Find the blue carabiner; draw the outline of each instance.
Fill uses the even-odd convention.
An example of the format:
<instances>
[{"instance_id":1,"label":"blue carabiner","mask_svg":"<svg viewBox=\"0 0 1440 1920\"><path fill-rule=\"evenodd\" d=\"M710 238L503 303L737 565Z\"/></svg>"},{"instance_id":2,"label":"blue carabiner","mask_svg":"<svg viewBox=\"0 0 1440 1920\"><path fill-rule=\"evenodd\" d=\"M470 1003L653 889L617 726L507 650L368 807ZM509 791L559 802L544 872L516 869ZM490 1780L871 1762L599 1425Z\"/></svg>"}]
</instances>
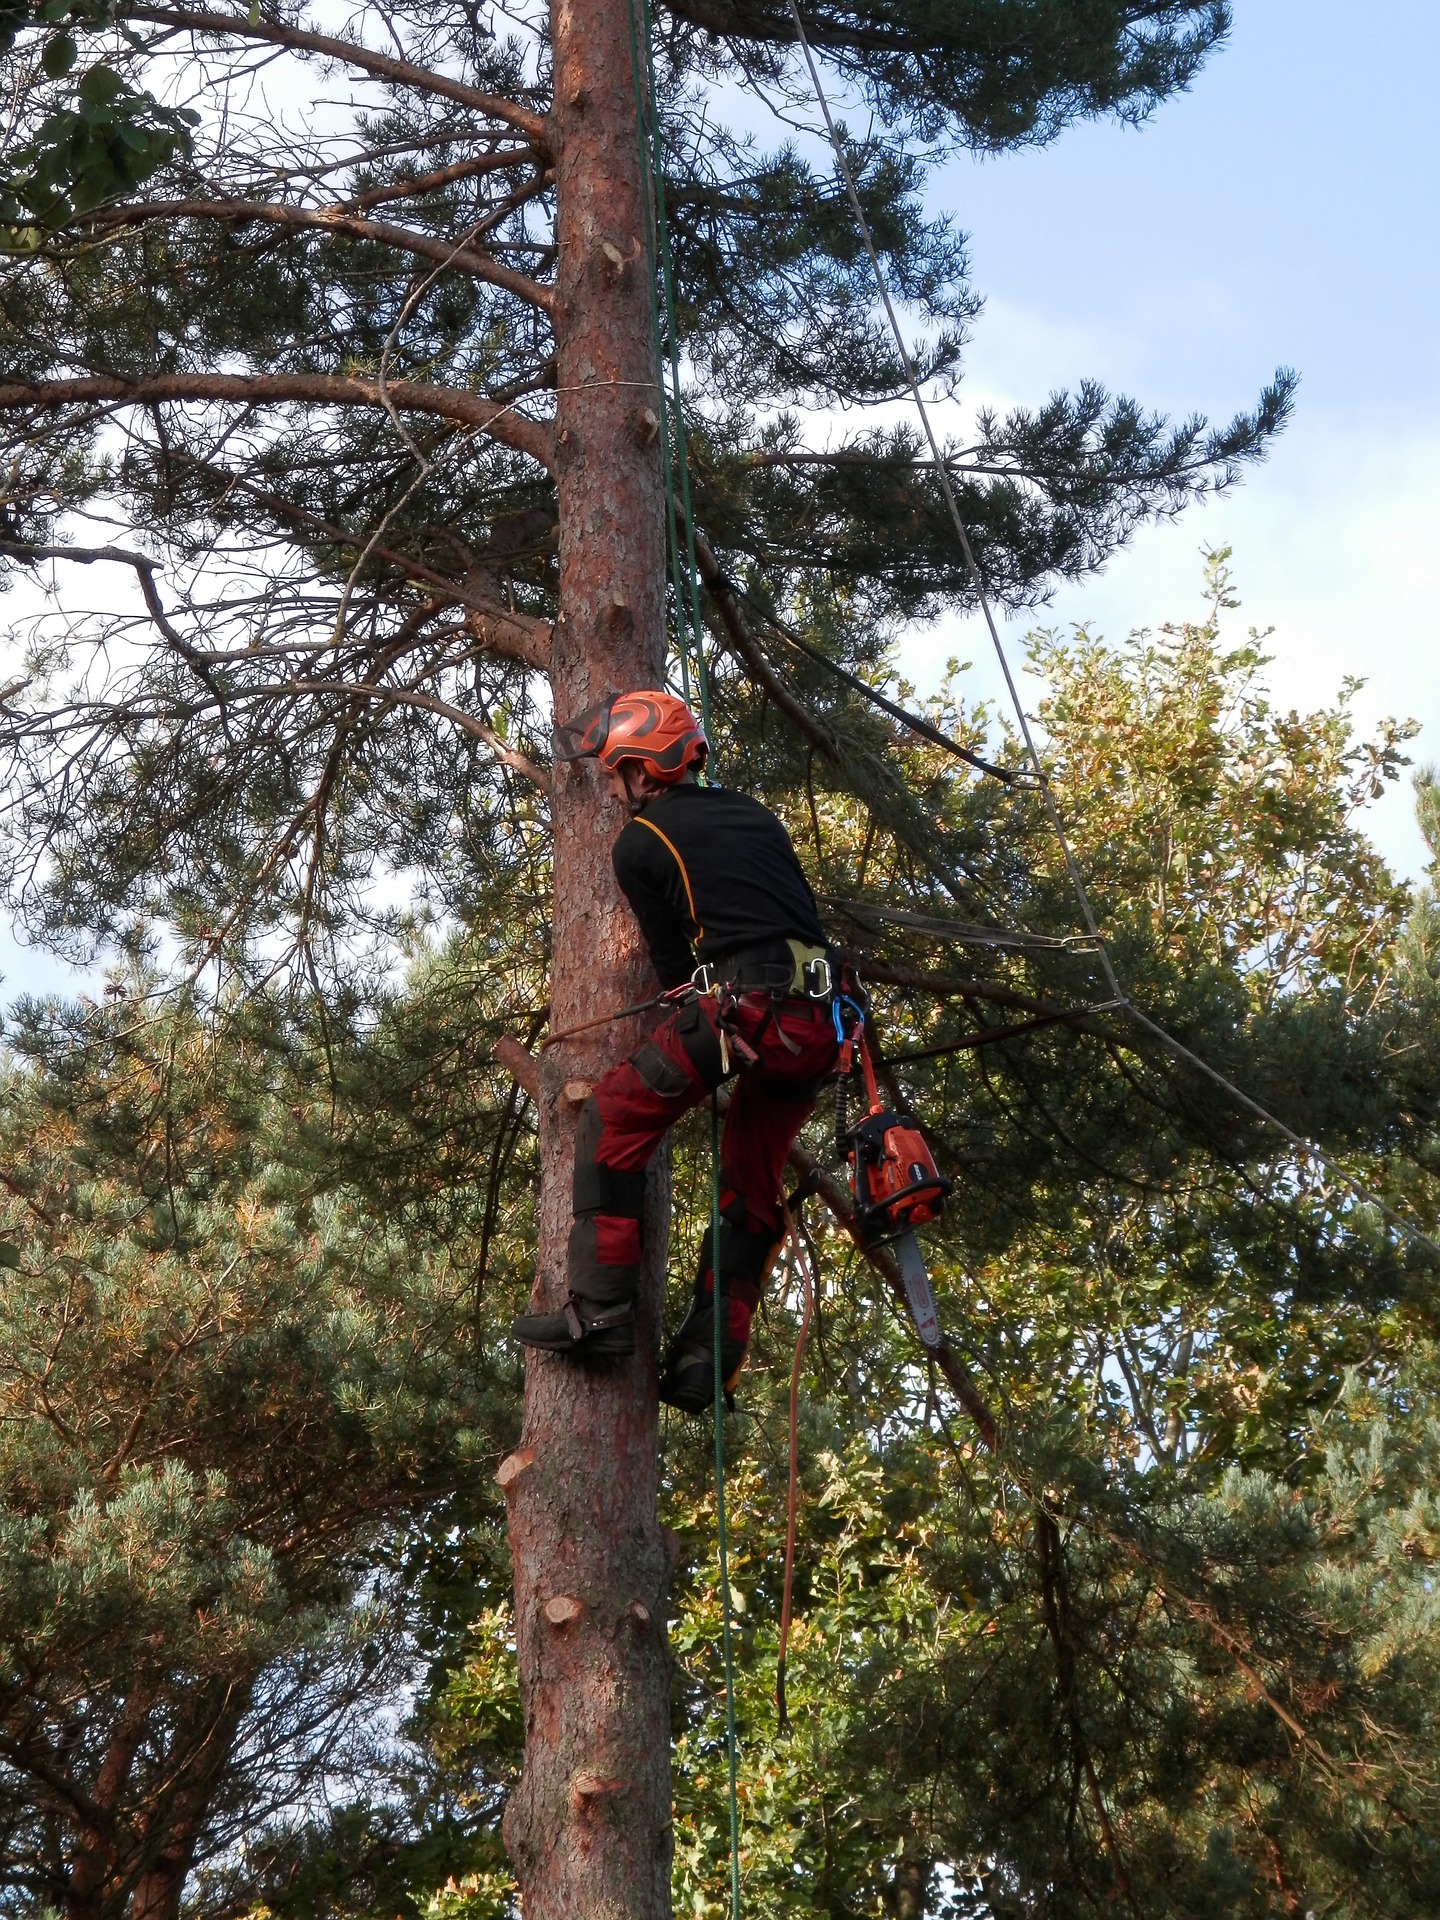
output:
<instances>
[{"instance_id":1,"label":"blue carabiner","mask_svg":"<svg viewBox=\"0 0 1440 1920\"><path fill-rule=\"evenodd\" d=\"M832 1002L832 1014L837 1044L843 1046L847 1037L845 1031L842 1010L843 1006L851 1008L856 1016L858 1025L864 1025L864 1010L856 1001L842 993L837 993Z\"/></svg>"}]
</instances>

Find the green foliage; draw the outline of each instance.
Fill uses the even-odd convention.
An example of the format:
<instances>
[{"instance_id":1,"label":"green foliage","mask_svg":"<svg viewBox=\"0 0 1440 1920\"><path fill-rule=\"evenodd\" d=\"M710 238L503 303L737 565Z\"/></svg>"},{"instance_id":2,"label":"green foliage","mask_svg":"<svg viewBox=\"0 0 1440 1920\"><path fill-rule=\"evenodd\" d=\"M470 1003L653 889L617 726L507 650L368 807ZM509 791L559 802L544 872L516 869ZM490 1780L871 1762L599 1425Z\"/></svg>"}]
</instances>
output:
<instances>
[{"instance_id":1,"label":"green foliage","mask_svg":"<svg viewBox=\"0 0 1440 1920\"><path fill-rule=\"evenodd\" d=\"M33 1899L89 1870L108 1901L168 1857L203 1860L270 1818L293 1819L320 1767L336 1779L374 1764L356 1731L414 1661L399 1573L383 1572L397 1534L477 1480L512 1418L512 1387L475 1353L474 1282L437 1237L413 1245L399 1195L378 1214L355 1155L343 1185L330 1172L338 1132L333 1086L284 1026L207 1020L182 1005L159 1016L122 996L103 1010L22 1007L13 1060L0 1087L0 1149L6 1170L0 1212L14 1259L0 1303L0 1638L6 1736L0 1755L0 1816L9 1893ZM75 1822L89 1795L104 1806L105 1830L88 1838Z\"/></svg>"},{"instance_id":2,"label":"green foliage","mask_svg":"<svg viewBox=\"0 0 1440 1920\"><path fill-rule=\"evenodd\" d=\"M1081 1916L1134 1901L1145 1915L1266 1920L1305 1910L1378 1920L1434 1910L1439 1782L1433 1583L1437 1336L1433 1262L1111 1015L897 1069L958 1183L945 1224L925 1237L946 1328L997 1415L1000 1447L983 1449L854 1248L810 1206L823 1297L803 1376L801 1524L789 1680L792 1735L778 1734L774 1704L795 1284L782 1278L761 1316L732 1429L731 1561L738 1627L746 1911L762 1915ZM1221 553L1210 558L1203 618L1111 647L1088 634L1036 638L1050 690L1042 714L1058 791L1128 984L1154 1010L1281 1113L1314 1131L1428 1231L1438 1217L1434 903L1397 885L1362 831L1373 789L1399 776L1407 726L1356 739L1345 702L1307 714L1277 710L1264 688L1263 636L1231 634L1236 598ZM855 905L877 984L877 1031L891 1054L1010 1022L1017 993L1038 1005L1082 1005L1105 991L1084 951L987 957L866 917L864 902L955 914L892 820L831 787L816 791L756 710L729 750L736 779L767 788L824 888ZM704 1426L675 1419L666 1435L667 1515L682 1548L674 1616L677 1912L723 1913L728 1840L710 1443ZM889 743L939 842L960 847L992 912L1043 931L1066 927L1066 878L1035 800L959 781L927 744ZM445 1734L449 1764L498 1787L515 1763L503 1633L458 1651ZM680 1312L708 1188L703 1125L677 1139L672 1312ZM932 711L958 738L975 738L976 719L945 696ZM823 1111L808 1144L826 1156Z\"/></svg>"},{"instance_id":3,"label":"green foliage","mask_svg":"<svg viewBox=\"0 0 1440 1920\"><path fill-rule=\"evenodd\" d=\"M35 930L57 940L122 939L138 917L173 917L185 938L231 925L236 939L304 928L311 966L342 992L364 931L394 934L383 875L402 875L440 915L470 911L467 857L535 804L468 724L508 713L509 745L543 763L549 711L535 675L505 646L481 648L465 620L477 602L552 620L557 578L554 486L536 464L450 421L241 396L129 409L123 448L111 439L109 401L0 415L19 551L71 515L120 520L164 570L165 641L137 607L66 627L42 616L14 636L26 687L0 718L8 779L1 877ZM250 380L375 374L544 415L555 342L543 307L455 262L464 235L510 277L554 282L554 178L516 138L427 89L352 75L355 111L327 132L351 158L313 174L310 138L256 112L278 58L288 77L276 98L310 98L328 85L309 53L206 31L178 63L171 35L147 42L119 3L112 16L57 14L49 30L97 45L120 93L89 105L27 60L40 30L15 42L16 146L31 157L10 197L28 255L0 275L0 334L11 379ZM744 84L798 112L807 87L782 5L708 6L673 11L657 39L660 114L697 515L780 681L815 718L824 782L900 810L887 737L816 671L793 671L775 622L796 622L844 665L875 671L902 622L974 603L943 500L913 431L874 427L863 412L907 391L845 195L784 129L767 143L730 112ZM1217 0L1061 5L981 1L867 10L828 2L810 16L818 45L865 116L851 156L890 282L923 320L923 377L953 391L979 305L961 233L925 208L928 169L956 138L991 149L1047 137L1088 114L1140 115L1191 77L1227 25ZM1294 382L1281 375L1227 425L1168 421L1093 382L998 418L982 410L951 458L962 505L992 593L1009 608L1037 605L1057 577L1086 578L1142 524L1234 481L1284 424ZM541 114L549 99L523 30L547 31L537 4L491 32L466 5L407 4L385 10L384 49ZM835 409L858 422L823 456L803 440L802 409ZM726 728L748 727L749 673L717 672L717 709ZM213 107L185 136L166 115L202 91ZM303 643L314 668L297 681L281 667ZM377 695L351 713L356 685Z\"/></svg>"},{"instance_id":4,"label":"green foliage","mask_svg":"<svg viewBox=\"0 0 1440 1920\"><path fill-rule=\"evenodd\" d=\"M191 109L165 107L149 93L132 88L112 65L91 65L75 83L69 105L52 106L27 142L12 147L0 178L0 242L9 250L40 246L46 231L63 227L77 217L139 187L159 169L190 150L191 130L199 124L199 115ZM99 0L49 0L39 7L11 2L0 9L0 53L8 52L27 31L42 37L38 62L40 83L65 81L81 57L77 34L114 29L115 10ZM135 36L125 29L122 37L136 45Z\"/></svg>"},{"instance_id":5,"label":"green foliage","mask_svg":"<svg viewBox=\"0 0 1440 1920\"><path fill-rule=\"evenodd\" d=\"M0 198L0 224L11 233L10 244L25 244L27 215L38 228L57 227L140 185L189 144L189 130L200 117L190 109L169 110L130 86L107 66L93 66L80 78L71 107L58 110L42 123L31 143L16 150ZM75 44L63 33L50 41L44 57L46 74L57 79L68 73L75 60Z\"/></svg>"},{"instance_id":6,"label":"green foliage","mask_svg":"<svg viewBox=\"0 0 1440 1920\"><path fill-rule=\"evenodd\" d=\"M104 378L102 400L63 387L5 417L4 543L18 566L94 521L129 525L146 599L74 619L63 597L18 624L1 720L4 880L35 931L128 958L104 1010L22 1009L0 1105L9 1268L0 1331L0 1824L6 1901L49 1909L89 1875L103 1920L164 1857L182 1857L196 1912L300 1920L494 1920L510 1906L498 1825L520 1746L500 1504L485 1471L514 1431L520 1373L499 1332L529 1283L537 1187L529 1104L490 1061L501 1032L539 1035L549 995L548 687L526 660L557 607L556 497L539 465L449 419L270 398L260 382L365 375L543 415L555 376L545 307L513 284L554 278L554 180L530 145L442 91L347 72L354 110L297 131L254 103L278 58L296 99L333 96L309 52L203 33L183 61L129 29L123 8L5 15L18 156L6 214L26 243L0 271L0 337L13 384ZM1127 1906L1150 1915L1421 1917L1434 1911L1435 1263L1122 1019L1076 931L1070 885L1035 791L976 780L788 645L792 632L863 680L890 687L900 624L973 603L941 497L912 434L867 423L821 452L801 432L803 409L874 407L905 387L844 199L786 138L769 148L726 121L737 83L796 107L804 87L783 5L686 0L665 17L658 82L698 519L750 633L712 651L719 767L781 810L876 991L875 1031L927 1126L957 1191L930 1249L944 1321L1000 1428L984 1452L849 1241L812 1219L825 1288L803 1384L804 1481L788 1740L772 1724L793 1290L760 1322L735 1433L747 1894L751 1912L1054 1919ZM1050 767L1119 964L1140 1002L1424 1226L1437 1220L1437 908L1399 888L1366 842L1358 811L1403 765L1404 726L1358 743L1346 707L1282 714L1263 691L1263 637L1229 638L1234 595L1215 555L1202 619L1125 644L1039 635ZM1229 23L1219 1L904 0L880 10L818 0L805 18L868 120L850 148L889 276L925 322L924 378L955 388L977 306L961 234L924 211L927 166L955 140L988 149L1047 138L1087 113L1140 117L1192 76ZM1227 426L1168 422L1094 384L975 423L948 458L987 580L1012 610L1098 568L1139 525L1233 482L1285 421L1294 382L1282 375ZM682 1910L719 1910L724 1855L708 1441L679 1421L666 1434L665 1503L677 1536L677 1871ZM385 50L543 115L550 105L538 7L503 40L469 6L426 3L375 16ZM708 1174L702 1125L678 1137L672 1310L685 1295ZM962 697L958 670L928 711L957 741L1015 760L1020 745ZM166 937L219 1003L157 1012L148 964ZM75 1811L113 1757L121 1784L101 1846ZM246 382L128 408L115 435L113 389ZM957 948L977 921L1071 945ZM504 274L456 264L461 237Z\"/></svg>"},{"instance_id":7,"label":"green foliage","mask_svg":"<svg viewBox=\"0 0 1440 1920\"><path fill-rule=\"evenodd\" d=\"M823 1295L802 1378L800 1528L786 1738L773 1712L796 1284L782 1275L759 1322L731 1436L747 1912L992 1920L1089 1915L1133 1897L1147 1916L1271 1920L1308 1907L1358 1920L1421 1920L1437 1901L1434 1574L1439 1359L1431 1263L1109 1014L897 1069L958 1185L944 1226L926 1237L945 1326L999 1420L999 1448L982 1449L851 1243L809 1207ZM322 1009L282 997L156 1018L132 979L99 1010L21 1009L1 1111L10 1197L0 1222L21 1263L7 1297L3 1642L26 1676L10 1702L45 1743L79 1680L87 1701L73 1771L92 1779L134 1673L197 1712L155 1744L155 1768L219 1721L207 1679L249 1689L196 1839L198 1911L263 1910L281 1920L500 1920L512 1902L498 1823L521 1749L501 1504L484 1471L513 1432L520 1383L499 1331L526 1290L535 1219L531 1119L488 1053L505 1028L534 1032L545 989L546 843L534 813L469 816L468 930L433 948L410 922L406 990L332 996ZM1357 741L1344 707L1282 713L1264 692L1262 638L1231 636L1235 593L1214 555L1203 618L1114 648L1087 634L1037 638L1055 784L1135 992L1273 1106L1315 1130L1423 1225L1437 1218L1435 907L1398 887L1363 835L1363 806L1400 769L1403 726ZM1065 878L1033 796L973 783L927 743L856 727L848 747L916 795L916 816L807 779L806 756L736 690L729 764L785 811L812 871L864 931L883 1047L895 1055L1104 991L1083 950L957 955L946 939L864 918L875 905L954 914L932 864L952 853L987 912L1043 930L1066 928ZM680 1552L674 1596L677 1910L720 1914L727 1847L709 1436L677 1417L665 1433L665 1510ZM12 1888L51 1885L66 1843L42 1839L44 1743L0 1780ZM709 1180L703 1120L677 1137L671 1314L682 1312ZM403 1696L403 1725L331 1762L328 1808L308 1800L300 1725L346 1725ZM984 733L948 690L932 711L959 738ZM157 1772L135 1770L124 1832L137 1834Z\"/></svg>"},{"instance_id":8,"label":"green foliage","mask_svg":"<svg viewBox=\"0 0 1440 1920\"><path fill-rule=\"evenodd\" d=\"M1038 0L895 0L882 10L850 0L812 0L802 9L807 35L861 85L886 118L910 122L922 135L953 126L967 143L988 151L1048 140L1075 118L1117 112L1135 120L1188 83L1231 24L1227 0L1103 0L1076 8ZM762 59L790 40L794 32L783 0L679 0L670 11L705 31L748 43Z\"/></svg>"},{"instance_id":9,"label":"green foliage","mask_svg":"<svg viewBox=\"0 0 1440 1920\"><path fill-rule=\"evenodd\" d=\"M1265 1916L1306 1906L1347 1915L1418 1915L1434 1909L1440 1861L1432 1840L1440 1777L1434 1729L1440 1694L1433 1587L1435 1418L1429 1356L1382 1402L1354 1385L1304 1439L1315 1473L1307 1490L1237 1468L1200 1486L1152 1488L1143 1472L1115 1476L1100 1498L1064 1495L1063 1563L1048 1597L1016 1457L990 1462L923 1423L903 1442L817 1451L817 1409L807 1411L806 1509L788 1679L792 1732L778 1730L773 1697L785 1486L774 1461L774 1405L751 1428L754 1452L730 1486L739 1628L746 1911L758 1915L896 1913L908 1882L933 1916L1087 1913L1123 1897L1120 1871L1146 1914ZM698 1549L674 1633L687 1684L677 1747L677 1912L723 1914L726 1821L713 1512L697 1489L676 1512ZM1104 1844L1081 1756L1089 1757L1118 1844L1119 1866Z\"/></svg>"}]
</instances>

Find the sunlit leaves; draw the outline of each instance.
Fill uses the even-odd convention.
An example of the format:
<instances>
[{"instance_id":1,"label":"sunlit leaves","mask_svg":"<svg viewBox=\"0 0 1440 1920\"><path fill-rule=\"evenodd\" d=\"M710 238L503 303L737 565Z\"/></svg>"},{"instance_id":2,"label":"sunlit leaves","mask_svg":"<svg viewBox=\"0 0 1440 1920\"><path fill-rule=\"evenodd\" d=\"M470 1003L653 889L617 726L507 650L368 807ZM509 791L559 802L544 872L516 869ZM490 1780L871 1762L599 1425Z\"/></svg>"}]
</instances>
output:
<instances>
[{"instance_id":1,"label":"sunlit leaves","mask_svg":"<svg viewBox=\"0 0 1440 1920\"><path fill-rule=\"evenodd\" d=\"M89 67L75 88L73 103L52 113L39 127L31 142L14 151L0 190L0 221L12 246L37 245L44 229L53 229L136 187L179 152L186 150L199 115L189 108L167 108L133 87L109 66ZM48 43L45 70L57 79L70 71L76 53L73 39L63 33Z\"/></svg>"}]
</instances>

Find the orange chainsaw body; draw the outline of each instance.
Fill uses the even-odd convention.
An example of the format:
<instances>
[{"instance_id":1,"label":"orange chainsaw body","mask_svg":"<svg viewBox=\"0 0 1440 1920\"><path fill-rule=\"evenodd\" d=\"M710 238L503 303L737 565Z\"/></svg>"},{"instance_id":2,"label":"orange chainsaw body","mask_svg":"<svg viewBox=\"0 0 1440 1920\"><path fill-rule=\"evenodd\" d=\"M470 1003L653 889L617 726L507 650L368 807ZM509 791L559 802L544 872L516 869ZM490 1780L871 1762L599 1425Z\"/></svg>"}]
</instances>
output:
<instances>
[{"instance_id":1,"label":"orange chainsaw body","mask_svg":"<svg viewBox=\"0 0 1440 1920\"><path fill-rule=\"evenodd\" d=\"M952 1184L940 1175L924 1137L908 1116L882 1110L868 1115L851 1132L856 1204L862 1221L870 1230L884 1233L911 1230L939 1219Z\"/></svg>"}]
</instances>

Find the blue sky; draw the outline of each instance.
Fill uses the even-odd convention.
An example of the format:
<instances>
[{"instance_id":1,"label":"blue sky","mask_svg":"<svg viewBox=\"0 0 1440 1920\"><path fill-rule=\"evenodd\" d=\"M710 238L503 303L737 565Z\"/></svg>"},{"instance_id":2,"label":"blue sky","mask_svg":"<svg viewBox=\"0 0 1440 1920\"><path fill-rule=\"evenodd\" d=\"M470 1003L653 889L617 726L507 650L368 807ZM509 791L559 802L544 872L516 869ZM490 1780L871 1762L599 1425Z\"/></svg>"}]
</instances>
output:
<instances>
[{"instance_id":1,"label":"blue sky","mask_svg":"<svg viewBox=\"0 0 1440 1920\"><path fill-rule=\"evenodd\" d=\"M1083 622L1112 638L1199 611L1200 546L1230 544L1242 606L1235 625L1272 626L1270 682L1282 705L1320 705L1348 672L1368 679L1356 709L1361 722L1392 712L1424 722L1414 758L1440 760L1440 537L1440 267L1436 244L1440 149L1434 78L1440 71L1440 7L1432 0L1374 0L1366 8L1325 0L1236 0L1234 35L1184 96L1163 106L1141 129L1099 124L1073 129L1047 150L949 165L933 194L971 236L975 282L987 299L969 356L967 400L1034 401L1089 374L1164 411L1229 419L1282 363L1302 374L1296 417L1269 460L1228 497L1137 537L1098 580L1059 592L1046 614L1009 629L1017 646L1027 625ZM949 652L974 661L977 691L997 686L979 624L966 621L913 637L906 662L925 685ZM1371 831L1400 870L1417 877L1424 861L1407 788L1375 808Z\"/></svg>"}]
</instances>

